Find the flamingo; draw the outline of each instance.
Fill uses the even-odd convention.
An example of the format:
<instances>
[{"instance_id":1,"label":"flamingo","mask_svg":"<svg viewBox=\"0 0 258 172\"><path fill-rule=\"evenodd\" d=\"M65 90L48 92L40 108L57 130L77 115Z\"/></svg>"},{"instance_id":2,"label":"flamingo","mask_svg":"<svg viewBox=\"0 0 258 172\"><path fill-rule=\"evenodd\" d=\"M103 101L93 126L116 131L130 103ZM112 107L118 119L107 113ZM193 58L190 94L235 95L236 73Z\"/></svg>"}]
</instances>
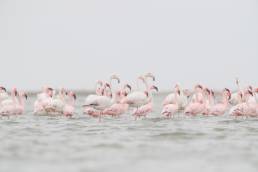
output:
<instances>
[{"instance_id":1,"label":"flamingo","mask_svg":"<svg viewBox=\"0 0 258 172\"><path fill-rule=\"evenodd\" d=\"M15 108L16 108L16 114L19 114L20 115L24 113L25 107L25 98L27 101L28 95L26 93L22 92L20 92L19 95L18 103Z\"/></svg>"},{"instance_id":2,"label":"flamingo","mask_svg":"<svg viewBox=\"0 0 258 172\"><path fill-rule=\"evenodd\" d=\"M174 99L172 103L168 103L168 97L166 97L164 102L163 103L163 108L161 113L167 117L170 118L173 116L174 116L175 113L178 112L179 108L179 104L178 103L181 92L180 91L178 88L179 87L175 87Z\"/></svg>"},{"instance_id":3,"label":"flamingo","mask_svg":"<svg viewBox=\"0 0 258 172\"><path fill-rule=\"evenodd\" d=\"M132 92L125 97L122 101L122 103L130 104L129 105L130 107L139 108L141 106L145 105L150 102L149 101L148 97L149 95L148 90L149 92L150 88L147 80L150 78L154 81L155 81L155 77L150 73L148 73L143 76L139 76L137 79L137 84L139 79L143 83L145 87L145 90L147 91L141 91L139 90Z\"/></svg>"},{"instance_id":4,"label":"flamingo","mask_svg":"<svg viewBox=\"0 0 258 172\"><path fill-rule=\"evenodd\" d=\"M112 106L105 109L104 108L103 114L108 115L114 116L118 116L122 114L126 113L127 109L128 111L129 105L127 103L123 103L122 101L124 97L125 98L131 90L131 86L127 84L125 84L123 88L123 89L120 90L116 92L116 100L117 102L112 105Z\"/></svg>"},{"instance_id":5,"label":"flamingo","mask_svg":"<svg viewBox=\"0 0 258 172\"><path fill-rule=\"evenodd\" d=\"M236 116L256 116L257 104L252 92L249 90L245 92L243 96L242 92L240 95L242 102L234 106L230 109L230 115L238 117ZM245 97L244 99L241 97Z\"/></svg>"},{"instance_id":6,"label":"flamingo","mask_svg":"<svg viewBox=\"0 0 258 172\"><path fill-rule=\"evenodd\" d=\"M137 120L137 118L142 116L146 117L151 111L152 113L153 107L153 99L152 90L156 90L154 91L158 92L158 88L157 87L153 85L154 86L152 86L146 91L144 93L146 97L145 98L146 100L145 101L146 103L137 108L133 113L133 116L135 116L135 120Z\"/></svg>"},{"instance_id":7,"label":"flamingo","mask_svg":"<svg viewBox=\"0 0 258 172\"><path fill-rule=\"evenodd\" d=\"M212 106L213 106L215 101L214 98L214 93L213 91L208 89L209 88L205 88L204 91L204 95L206 96L205 107L204 112L203 110L203 115L208 115Z\"/></svg>"},{"instance_id":8,"label":"flamingo","mask_svg":"<svg viewBox=\"0 0 258 172\"><path fill-rule=\"evenodd\" d=\"M54 96L51 96L51 99L48 100L52 100L44 107L45 111L49 112L53 111L53 112L61 114L63 111L65 104L65 97L67 94L66 90L63 88L62 87L59 91L58 95Z\"/></svg>"},{"instance_id":9,"label":"flamingo","mask_svg":"<svg viewBox=\"0 0 258 172\"><path fill-rule=\"evenodd\" d=\"M209 113L209 114L214 115L224 115L227 109L228 109L229 101L231 98L231 91L229 89L225 88L223 91L222 95L223 99L222 97L222 102L214 105L212 106L211 107Z\"/></svg>"},{"instance_id":10,"label":"flamingo","mask_svg":"<svg viewBox=\"0 0 258 172\"><path fill-rule=\"evenodd\" d=\"M187 90L182 91L179 85L180 84L176 84L175 88L175 92L168 95L166 97L163 102L163 106L165 106L169 104L173 104L177 103L178 107L180 110L184 110L184 109L186 106L188 102L188 95L187 97L188 93Z\"/></svg>"},{"instance_id":11,"label":"flamingo","mask_svg":"<svg viewBox=\"0 0 258 172\"><path fill-rule=\"evenodd\" d=\"M184 113L187 114L195 115L203 113L203 112L205 109L205 103L203 95L203 87L200 85L196 85L195 88L195 93L192 97L192 100L191 101L185 109Z\"/></svg>"},{"instance_id":12,"label":"flamingo","mask_svg":"<svg viewBox=\"0 0 258 172\"><path fill-rule=\"evenodd\" d=\"M42 93L41 93L37 95L37 99L34 103L34 114L44 114L48 113L45 109L45 107L49 105L51 103L53 95L53 89L49 87L44 87Z\"/></svg>"},{"instance_id":13,"label":"flamingo","mask_svg":"<svg viewBox=\"0 0 258 172\"><path fill-rule=\"evenodd\" d=\"M13 88L11 92L11 97L2 101L1 103L0 114L3 115L7 115L16 114L16 106L18 102L17 98L18 94L18 92L16 88Z\"/></svg>"},{"instance_id":14,"label":"flamingo","mask_svg":"<svg viewBox=\"0 0 258 172\"><path fill-rule=\"evenodd\" d=\"M0 86L0 105L2 101L9 98L9 96L5 87Z\"/></svg>"},{"instance_id":15,"label":"flamingo","mask_svg":"<svg viewBox=\"0 0 258 172\"><path fill-rule=\"evenodd\" d=\"M75 106L74 108L76 98L77 98L75 93L71 91L68 93L68 99L65 103L64 107L63 108L63 114L66 116L72 116L74 114Z\"/></svg>"}]
</instances>

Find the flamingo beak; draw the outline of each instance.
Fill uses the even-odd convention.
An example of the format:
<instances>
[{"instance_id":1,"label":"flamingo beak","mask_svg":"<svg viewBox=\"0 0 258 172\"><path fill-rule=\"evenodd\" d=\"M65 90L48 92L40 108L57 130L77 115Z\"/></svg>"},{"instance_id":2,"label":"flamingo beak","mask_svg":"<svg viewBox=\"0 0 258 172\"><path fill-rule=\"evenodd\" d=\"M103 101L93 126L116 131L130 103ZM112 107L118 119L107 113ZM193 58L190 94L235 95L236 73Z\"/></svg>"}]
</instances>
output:
<instances>
[{"instance_id":1,"label":"flamingo beak","mask_svg":"<svg viewBox=\"0 0 258 172\"><path fill-rule=\"evenodd\" d=\"M249 89L248 92L252 97L253 95L253 94Z\"/></svg>"},{"instance_id":2,"label":"flamingo beak","mask_svg":"<svg viewBox=\"0 0 258 172\"><path fill-rule=\"evenodd\" d=\"M0 87L1 90L4 90L5 93L7 91L5 87Z\"/></svg>"},{"instance_id":3,"label":"flamingo beak","mask_svg":"<svg viewBox=\"0 0 258 172\"><path fill-rule=\"evenodd\" d=\"M18 96L18 91L16 89L14 92L15 96Z\"/></svg>"},{"instance_id":4,"label":"flamingo beak","mask_svg":"<svg viewBox=\"0 0 258 172\"><path fill-rule=\"evenodd\" d=\"M149 97L149 93L146 91L144 92L147 97Z\"/></svg>"},{"instance_id":5,"label":"flamingo beak","mask_svg":"<svg viewBox=\"0 0 258 172\"><path fill-rule=\"evenodd\" d=\"M106 83L105 86L111 89L111 88L110 84Z\"/></svg>"},{"instance_id":6,"label":"flamingo beak","mask_svg":"<svg viewBox=\"0 0 258 172\"><path fill-rule=\"evenodd\" d=\"M154 89L158 92L159 91L158 87L154 86L152 86L152 89Z\"/></svg>"},{"instance_id":7,"label":"flamingo beak","mask_svg":"<svg viewBox=\"0 0 258 172\"><path fill-rule=\"evenodd\" d=\"M231 91L227 88L223 89L227 92L229 100L231 99Z\"/></svg>"},{"instance_id":8,"label":"flamingo beak","mask_svg":"<svg viewBox=\"0 0 258 172\"><path fill-rule=\"evenodd\" d=\"M131 92L132 88L129 84L127 84L124 86L130 89Z\"/></svg>"},{"instance_id":9,"label":"flamingo beak","mask_svg":"<svg viewBox=\"0 0 258 172\"><path fill-rule=\"evenodd\" d=\"M74 92L73 95L74 100L78 99L77 98L76 94Z\"/></svg>"}]
</instances>

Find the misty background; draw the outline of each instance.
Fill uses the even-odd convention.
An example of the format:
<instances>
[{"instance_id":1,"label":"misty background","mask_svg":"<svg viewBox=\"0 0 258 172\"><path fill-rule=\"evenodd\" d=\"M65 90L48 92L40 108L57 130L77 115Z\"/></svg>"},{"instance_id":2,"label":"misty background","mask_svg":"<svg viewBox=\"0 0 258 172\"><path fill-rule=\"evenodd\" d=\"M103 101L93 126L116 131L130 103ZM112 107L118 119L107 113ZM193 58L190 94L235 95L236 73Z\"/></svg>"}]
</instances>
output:
<instances>
[{"instance_id":1,"label":"misty background","mask_svg":"<svg viewBox=\"0 0 258 172\"><path fill-rule=\"evenodd\" d=\"M93 89L97 79L108 79L111 74L118 74L124 82L134 83L136 77L145 72L151 72L157 76L157 85L162 90L169 90L177 81L184 87L191 87L196 83L201 83L213 88L220 89L224 87L235 88L234 79L238 76L242 84L252 84L258 87L258 0L127 0L5 0L0 0L0 84L10 88L14 86L23 89L39 89L46 84L56 87L62 86L73 89Z\"/></svg>"}]
</instances>

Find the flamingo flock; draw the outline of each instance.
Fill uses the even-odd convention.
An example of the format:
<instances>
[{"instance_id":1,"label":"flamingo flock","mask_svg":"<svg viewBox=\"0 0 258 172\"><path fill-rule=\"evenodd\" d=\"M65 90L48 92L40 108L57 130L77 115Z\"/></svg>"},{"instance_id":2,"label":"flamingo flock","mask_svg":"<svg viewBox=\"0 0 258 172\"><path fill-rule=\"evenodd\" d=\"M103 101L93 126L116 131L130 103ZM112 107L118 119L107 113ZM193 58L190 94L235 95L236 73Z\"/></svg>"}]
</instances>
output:
<instances>
[{"instance_id":1,"label":"flamingo flock","mask_svg":"<svg viewBox=\"0 0 258 172\"><path fill-rule=\"evenodd\" d=\"M184 89L177 83L171 92L171 93L166 96L162 103L162 108L161 115L167 118L173 118L178 114L184 114L188 116L204 115L205 116L221 116L227 114L236 117L258 117L258 89L251 86L245 87L242 88L238 79L236 79L237 91L232 93L228 88L225 88L215 95L213 89L198 84L192 89ZM107 80L97 80L95 87L95 93L87 96L81 106L84 114L97 118L100 122L104 116L118 117L124 114L131 114L134 118L136 120L143 117L146 118L153 110L153 101L155 92L159 91L157 86L155 86L156 77L151 73L147 73L136 78L135 82L137 86L134 88L127 83L122 83L120 79L117 75L113 75ZM76 94L72 91L62 88L58 89L54 89L48 86L44 86L39 94L37 94L34 104L34 109L33 113L36 115L58 115L72 117L75 113L75 108ZM25 102L28 97L26 93L13 88L9 93L6 88L1 86L0 89L0 116L20 115L24 113L25 107Z\"/></svg>"}]
</instances>

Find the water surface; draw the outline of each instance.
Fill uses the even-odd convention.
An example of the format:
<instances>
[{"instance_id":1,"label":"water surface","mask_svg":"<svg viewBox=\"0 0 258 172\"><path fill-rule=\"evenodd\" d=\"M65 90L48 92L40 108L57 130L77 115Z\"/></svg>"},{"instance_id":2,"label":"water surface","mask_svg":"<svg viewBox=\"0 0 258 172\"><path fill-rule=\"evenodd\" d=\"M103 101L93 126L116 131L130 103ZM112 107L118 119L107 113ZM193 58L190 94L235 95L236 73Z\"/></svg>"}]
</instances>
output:
<instances>
[{"instance_id":1,"label":"water surface","mask_svg":"<svg viewBox=\"0 0 258 172\"><path fill-rule=\"evenodd\" d=\"M77 104L77 114L71 119L63 117L35 116L32 113L32 107L34 98L29 98L26 114L20 116L0 119L0 172L38 172L53 171L57 172L84 171L103 171L107 172L122 171L128 172L145 170L150 172L163 171L185 171L226 172L231 171L238 172L257 172L258 168L258 119L236 119L227 116L221 117L187 117L180 115L174 119L166 119L160 116L161 107L160 104L164 96L159 96L155 97L155 111L145 119L135 121L133 117L128 113L118 118L105 117L103 121L99 124L98 120L82 114L80 106L84 96L80 95Z\"/></svg>"}]
</instances>

